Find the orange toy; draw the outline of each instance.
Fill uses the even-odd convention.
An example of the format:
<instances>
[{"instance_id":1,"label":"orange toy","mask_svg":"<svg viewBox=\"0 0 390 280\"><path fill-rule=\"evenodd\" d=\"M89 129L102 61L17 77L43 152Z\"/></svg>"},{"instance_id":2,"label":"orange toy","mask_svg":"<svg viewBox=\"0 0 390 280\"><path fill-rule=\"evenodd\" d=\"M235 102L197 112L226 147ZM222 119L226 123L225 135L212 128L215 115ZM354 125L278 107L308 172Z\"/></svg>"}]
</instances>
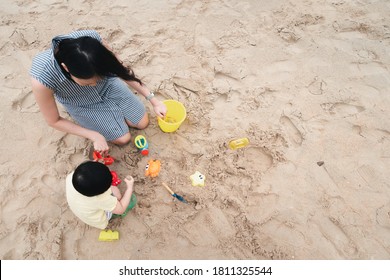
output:
<instances>
[{"instance_id":1,"label":"orange toy","mask_svg":"<svg viewBox=\"0 0 390 280\"><path fill-rule=\"evenodd\" d=\"M158 176L160 171L161 165L160 161L158 160L150 159L152 160L149 160L145 168L145 176L156 177Z\"/></svg>"}]
</instances>

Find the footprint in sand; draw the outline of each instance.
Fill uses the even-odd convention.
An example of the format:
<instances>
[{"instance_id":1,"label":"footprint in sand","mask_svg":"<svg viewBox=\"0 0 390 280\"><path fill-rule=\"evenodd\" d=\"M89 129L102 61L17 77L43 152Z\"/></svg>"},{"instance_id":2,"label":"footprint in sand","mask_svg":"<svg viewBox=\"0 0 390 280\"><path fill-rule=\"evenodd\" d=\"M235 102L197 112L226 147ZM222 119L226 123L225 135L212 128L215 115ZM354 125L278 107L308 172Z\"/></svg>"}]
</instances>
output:
<instances>
[{"instance_id":1,"label":"footprint in sand","mask_svg":"<svg viewBox=\"0 0 390 280\"><path fill-rule=\"evenodd\" d=\"M297 247L301 247L307 245L307 239L303 230L294 220L284 220L284 218L272 218L265 224L261 228L261 232L267 235L272 236L272 239L278 242L288 243L293 246Z\"/></svg>"},{"instance_id":2,"label":"footprint in sand","mask_svg":"<svg viewBox=\"0 0 390 280\"><path fill-rule=\"evenodd\" d=\"M376 174L375 169L375 168L368 165L363 165L357 168L357 172L367 185L371 188L372 188L378 184L380 184L378 177L378 174Z\"/></svg>"},{"instance_id":3,"label":"footprint in sand","mask_svg":"<svg viewBox=\"0 0 390 280\"><path fill-rule=\"evenodd\" d=\"M212 83L213 88L215 88L217 92L222 93L229 93L232 89L239 88L241 85L241 81L240 83L239 78L235 77L233 73L227 73L220 71L215 71L214 79Z\"/></svg>"},{"instance_id":4,"label":"footprint in sand","mask_svg":"<svg viewBox=\"0 0 390 280\"><path fill-rule=\"evenodd\" d=\"M292 140L293 142L296 147L301 146L302 142L303 142L303 138L302 134L289 117L285 116L283 116L280 118L280 122L284 127L285 128L288 135Z\"/></svg>"},{"instance_id":5,"label":"footprint in sand","mask_svg":"<svg viewBox=\"0 0 390 280\"><path fill-rule=\"evenodd\" d=\"M336 32L343 33L358 32L363 34L367 34L370 30L370 28L367 24L347 19L342 21L337 21L333 22L332 26Z\"/></svg>"},{"instance_id":6,"label":"footprint in sand","mask_svg":"<svg viewBox=\"0 0 390 280\"><path fill-rule=\"evenodd\" d=\"M36 43L39 36L38 32L37 31L32 25L22 29L17 28L12 34L10 37L10 40L14 45L23 50L26 50L34 48L34 43Z\"/></svg>"},{"instance_id":7,"label":"footprint in sand","mask_svg":"<svg viewBox=\"0 0 390 280\"><path fill-rule=\"evenodd\" d=\"M216 233L219 238L225 238L234 237L234 236L236 232L234 227L229 220L228 216L220 208L214 207L209 207L208 209L207 218L208 224L213 232Z\"/></svg>"},{"instance_id":8,"label":"footprint in sand","mask_svg":"<svg viewBox=\"0 0 390 280\"><path fill-rule=\"evenodd\" d=\"M209 114L211 127L221 129L232 129L231 127L241 121L243 121L235 117L230 121L226 121L226 118L219 117L226 115L230 118L232 116L236 116L239 111L240 107L239 107L242 102L239 94L235 91L231 91L224 89L220 86L217 91L219 91L217 96L214 100L213 107Z\"/></svg>"},{"instance_id":9,"label":"footprint in sand","mask_svg":"<svg viewBox=\"0 0 390 280\"><path fill-rule=\"evenodd\" d=\"M57 155L64 160L69 161L72 166L76 166L89 158L91 150L87 149L88 144L85 139L80 141L80 138L74 136L70 134L65 134L59 141L59 152Z\"/></svg>"},{"instance_id":10,"label":"footprint in sand","mask_svg":"<svg viewBox=\"0 0 390 280\"><path fill-rule=\"evenodd\" d=\"M220 79L226 81L230 81L228 82L232 83L236 82L239 83L239 79L237 78L236 78L230 74L229 73L225 73L220 71L216 71L215 74L214 78L216 79Z\"/></svg>"},{"instance_id":11,"label":"footprint in sand","mask_svg":"<svg viewBox=\"0 0 390 280\"><path fill-rule=\"evenodd\" d=\"M40 137L38 141L38 146L40 149L44 149L48 147L51 144L51 140L49 136L48 135L44 135Z\"/></svg>"},{"instance_id":12,"label":"footprint in sand","mask_svg":"<svg viewBox=\"0 0 390 280\"><path fill-rule=\"evenodd\" d=\"M287 27L281 27L277 29L277 32L280 37L285 41L289 43L294 43L301 39L301 37L300 37L295 33L294 29L291 28L286 26Z\"/></svg>"},{"instance_id":13,"label":"footprint in sand","mask_svg":"<svg viewBox=\"0 0 390 280\"><path fill-rule=\"evenodd\" d=\"M283 60L281 61L277 61L273 63L268 66L264 67L263 71L264 71L271 76L274 81L281 82L290 80L292 77L292 75L296 73L297 67L296 63L292 61L287 60Z\"/></svg>"},{"instance_id":14,"label":"footprint in sand","mask_svg":"<svg viewBox=\"0 0 390 280\"><path fill-rule=\"evenodd\" d=\"M188 223L183 227L186 232L186 238L191 241L192 244L197 245L207 245L212 246L221 242L221 239L227 239L232 238L236 235L236 230L229 218L221 209L214 207L210 207L207 212L202 212L195 217L194 222ZM196 227L197 224L201 224L205 226L202 227Z\"/></svg>"},{"instance_id":15,"label":"footprint in sand","mask_svg":"<svg viewBox=\"0 0 390 280\"><path fill-rule=\"evenodd\" d=\"M244 156L237 159L236 164L238 167L246 170L251 173L258 174L258 172L264 172L271 168L273 164L273 159L271 155L265 152L262 148L256 147L249 147L244 150L243 149Z\"/></svg>"},{"instance_id":16,"label":"footprint in sand","mask_svg":"<svg viewBox=\"0 0 390 280\"><path fill-rule=\"evenodd\" d=\"M64 194L64 190L61 186L59 178L57 178L54 176L47 174L46 174L42 176L41 180L45 186L45 188L47 188L56 193L62 195Z\"/></svg>"},{"instance_id":17,"label":"footprint in sand","mask_svg":"<svg viewBox=\"0 0 390 280\"><path fill-rule=\"evenodd\" d=\"M326 91L327 87L327 83L323 80L317 77L314 78L314 79L307 87L310 93L314 95L321 95Z\"/></svg>"},{"instance_id":18,"label":"footprint in sand","mask_svg":"<svg viewBox=\"0 0 390 280\"><path fill-rule=\"evenodd\" d=\"M323 236L329 243L333 245L334 249L339 253L341 257L349 257L353 256L357 257L358 250L356 246L353 241L346 233L343 229L342 225L338 221L332 217L321 217L317 223L320 229L320 231Z\"/></svg>"},{"instance_id":19,"label":"footprint in sand","mask_svg":"<svg viewBox=\"0 0 390 280\"><path fill-rule=\"evenodd\" d=\"M390 204L388 204L381 207L376 210L376 220L379 225L388 229L390 229Z\"/></svg>"},{"instance_id":20,"label":"footprint in sand","mask_svg":"<svg viewBox=\"0 0 390 280\"><path fill-rule=\"evenodd\" d=\"M375 141L382 144L389 141L390 137L390 131L385 129L375 128L377 129L370 129L362 128L361 126L360 133L358 133L362 136ZM390 154L390 149L389 152L386 154Z\"/></svg>"},{"instance_id":21,"label":"footprint in sand","mask_svg":"<svg viewBox=\"0 0 390 280\"><path fill-rule=\"evenodd\" d=\"M76 154L71 154L69 157L70 163L71 161L72 166L77 166L83 162L87 160L86 156L81 153L74 153Z\"/></svg>"},{"instance_id":22,"label":"footprint in sand","mask_svg":"<svg viewBox=\"0 0 390 280\"><path fill-rule=\"evenodd\" d=\"M277 208L276 208L279 197L277 194L270 194L256 193L254 192L249 194L246 202L248 206L246 208L245 215L248 220L251 224L263 224L270 220L270 219L278 214Z\"/></svg>"},{"instance_id":23,"label":"footprint in sand","mask_svg":"<svg viewBox=\"0 0 390 280\"><path fill-rule=\"evenodd\" d=\"M7 132L2 135L2 137L6 137L7 139L11 139L14 141L26 140L27 138L27 134L25 133L25 129L20 125L17 123L12 121L8 121L8 127L13 128L3 132Z\"/></svg>"},{"instance_id":24,"label":"footprint in sand","mask_svg":"<svg viewBox=\"0 0 390 280\"><path fill-rule=\"evenodd\" d=\"M365 110L364 106L354 105L342 102L338 102L336 103L325 103L321 104L321 107L326 111L333 115L336 115L342 117L346 117L355 115Z\"/></svg>"},{"instance_id":25,"label":"footprint in sand","mask_svg":"<svg viewBox=\"0 0 390 280\"><path fill-rule=\"evenodd\" d=\"M12 102L12 109L23 113L34 113L39 112L39 108L36 103L32 91L28 91L27 94L24 90L21 94L17 99Z\"/></svg>"},{"instance_id":26,"label":"footprint in sand","mask_svg":"<svg viewBox=\"0 0 390 280\"><path fill-rule=\"evenodd\" d=\"M115 29L108 32L110 33L106 36L106 41L108 42L112 42L119 41L124 34L123 30L119 29Z\"/></svg>"},{"instance_id":27,"label":"footprint in sand","mask_svg":"<svg viewBox=\"0 0 390 280\"><path fill-rule=\"evenodd\" d=\"M187 78L176 77L176 76L172 78L174 86L178 87L176 88L187 90L193 93L199 93L201 90L202 92L202 86L197 82Z\"/></svg>"},{"instance_id":28,"label":"footprint in sand","mask_svg":"<svg viewBox=\"0 0 390 280\"><path fill-rule=\"evenodd\" d=\"M29 168L25 170L20 170L13 180L11 184L12 188L20 192L25 190L31 188L32 181L40 174L42 173L42 167L37 165L34 166Z\"/></svg>"},{"instance_id":29,"label":"footprint in sand","mask_svg":"<svg viewBox=\"0 0 390 280\"><path fill-rule=\"evenodd\" d=\"M376 60L378 59L378 55L373 51L365 49L359 49L361 50L357 50L356 52L359 57L362 58L372 61L372 60Z\"/></svg>"},{"instance_id":30,"label":"footprint in sand","mask_svg":"<svg viewBox=\"0 0 390 280\"><path fill-rule=\"evenodd\" d=\"M58 183L58 178L56 178L53 176L47 174L45 175L41 178L41 179L46 186L52 186Z\"/></svg>"},{"instance_id":31,"label":"footprint in sand","mask_svg":"<svg viewBox=\"0 0 390 280\"><path fill-rule=\"evenodd\" d=\"M3 254L1 257L2 260L11 260L16 259L15 249L11 249L9 250L4 253Z\"/></svg>"}]
</instances>

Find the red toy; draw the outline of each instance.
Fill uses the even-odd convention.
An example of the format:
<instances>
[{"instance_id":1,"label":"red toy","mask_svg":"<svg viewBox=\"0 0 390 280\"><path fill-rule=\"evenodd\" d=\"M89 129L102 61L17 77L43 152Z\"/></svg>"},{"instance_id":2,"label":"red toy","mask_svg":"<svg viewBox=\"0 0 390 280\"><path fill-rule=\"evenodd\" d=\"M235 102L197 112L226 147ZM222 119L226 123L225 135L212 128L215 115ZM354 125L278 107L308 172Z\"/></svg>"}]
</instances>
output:
<instances>
[{"instance_id":1,"label":"red toy","mask_svg":"<svg viewBox=\"0 0 390 280\"><path fill-rule=\"evenodd\" d=\"M114 186L118 186L121 182L121 181L118 177L117 173L115 171L111 171L112 177L112 181L111 185Z\"/></svg>"},{"instance_id":2,"label":"red toy","mask_svg":"<svg viewBox=\"0 0 390 280\"><path fill-rule=\"evenodd\" d=\"M104 158L101 153L97 151L94 151L93 153L93 157L94 161L101 162L105 164L106 165L110 165L114 163L115 159L109 155L107 154Z\"/></svg>"}]
</instances>

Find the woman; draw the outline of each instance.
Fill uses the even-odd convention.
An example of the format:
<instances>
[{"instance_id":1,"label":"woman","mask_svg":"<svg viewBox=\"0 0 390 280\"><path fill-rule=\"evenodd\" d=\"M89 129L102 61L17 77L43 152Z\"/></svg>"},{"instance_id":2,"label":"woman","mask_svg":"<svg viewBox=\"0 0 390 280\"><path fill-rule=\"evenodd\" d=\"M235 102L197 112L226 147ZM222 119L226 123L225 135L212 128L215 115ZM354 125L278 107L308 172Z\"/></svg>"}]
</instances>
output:
<instances>
[{"instance_id":1,"label":"woman","mask_svg":"<svg viewBox=\"0 0 390 280\"><path fill-rule=\"evenodd\" d=\"M147 127L149 120L144 106L140 100L130 91L129 86L150 101L157 116L162 117L166 114L166 108L134 74L132 70L123 66L113 53L104 46L101 38L96 31L87 30L73 32L67 35L60 35L53 39L51 48L39 54L34 58L31 70L33 92L38 105L47 123L53 128L90 139L93 143L95 150L104 153L109 149L107 141L120 145L127 144L131 138L128 126L143 129ZM76 122L70 121L60 116L55 100L62 104Z\"/></svg>"}]
</instances>

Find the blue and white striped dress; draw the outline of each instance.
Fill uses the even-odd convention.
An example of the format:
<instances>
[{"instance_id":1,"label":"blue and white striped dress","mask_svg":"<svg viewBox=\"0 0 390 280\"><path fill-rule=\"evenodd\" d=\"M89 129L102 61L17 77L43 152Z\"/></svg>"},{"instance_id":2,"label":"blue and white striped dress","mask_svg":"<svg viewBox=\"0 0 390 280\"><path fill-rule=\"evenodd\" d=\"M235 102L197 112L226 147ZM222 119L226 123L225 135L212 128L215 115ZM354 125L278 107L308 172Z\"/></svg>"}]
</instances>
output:
<instances>
[{"instance_id":1,"label":"blue and white striped dress","mask_svg":"<svg viewBox=\"0 0 390 280\"><path fill-rule=\"evenodd\" d=\"M81 86L69 79L63 74L59 65L54 57L54 51L61 40L69 38L76 38L84 36L89 36L101 41L101 37L96 31L90 30L83 30L70 33L71 34L57 36L52 41L52 48L38 54L33 60L30 75L45 86L54 91L54 95L57 101L64 106L67 111L77 123L86 128L99 132L109 141L116 139L127 133L129 129L125 121L125 118L134 124L138 124L143 117L146 111L144 106L137 96L134 95L126 84L119 78L106 77L97 82L97 86Z\"/></svg>"}]
</instances>

